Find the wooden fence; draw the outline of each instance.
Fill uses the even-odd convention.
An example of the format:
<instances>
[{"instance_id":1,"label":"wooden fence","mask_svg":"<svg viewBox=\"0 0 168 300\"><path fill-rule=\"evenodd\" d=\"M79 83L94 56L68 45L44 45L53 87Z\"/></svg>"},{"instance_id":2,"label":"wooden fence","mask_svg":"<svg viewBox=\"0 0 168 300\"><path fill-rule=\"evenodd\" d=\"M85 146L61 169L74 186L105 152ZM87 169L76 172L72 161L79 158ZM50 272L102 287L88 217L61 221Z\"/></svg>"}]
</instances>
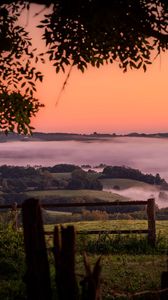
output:
<instances>
[{"instance_id":1,"label":"wooden fence","mask_svg":"<svg viewBox=\"0 0 168 300\"><path fill-rule=\"evenodd\" d=\"M114 234L147 234L148 236L148 242L151 246L155 246L156 240L156 234L155 213L155 198L151 198L146 201L140 201L142 200L134 201L120 201L110 202L106 201L102 202L77 203L50 203L42 204L41 207L44 208L68 208L73 207L71 208L78 207L99 207L120 206L125 206L138 205L136 206L142 205L147 207L146 212L147 212L148 228L146 229L123 230L88 230L83 233L88 234L99 234L103 233ZM12 209L15 213L16 211L16 216L14 220L14 225L17 229L18 224L17 217L17 209L22 207L22 205L16 205L16 203L11 206L12 205L0 205L0 210L3 209ZM53 232L49 231L45 232L46 235L52 235Z\"/></svg>"},{"instance_id":2,"label":"wooden fence","mask_svg":"<svg viewBox=\"0 0 168 300\"><path fill-rule=\"evenodd\" d=\"M92 207L96 206L97 207L118 206L124 206L129 205L127 206L135 205L139 206L140 205L146 205L147 209L146 208L148 224L148 229L144 229L124 230L88 230L82 233L89 234L102 234L100 233L117 234L147 234L148 236L148 242L152 247L155 246L156 240L156 231L155 210L155 198L151 198L146 201L140 201L142 200L134 201L123 201L107 202L109 201L103 202L96 202L90 203L92 202L86 203L59 203L45 204L44 203L43 208L58 208L63 207L61 208L74 207ZM45 234L49 235L53 233L48 231L49 232L45 232ZM80 233L82 232L78 232L76 233Z\"/></svg>"},{"instance_id":3,"label":"wooden fence","mask_svg":"<svg viewBox=\"0 0 168 300\"><path fill-rule=\"evenodd\" d=\"M75 271L75 231L74 226L69 226L66 228L55 226L53 235L54 239L54 246L53 250L55 261L56 274L55 278L57 289L57 300L101 300L100 283L100 277L101 267L99 258L92 271L89 264L86 255L84 260L86 275L81 283L82 287L82 291L80 291L77 281ZM27 199L22 207L24 238L27 267L26 281L27 287L28 300L51 300L52 296L46 245L45 244L44 230L43 228L41 208L37 199ZM125 299L140 300L138 299L149 300L164 300L168 299L168 271L162 273L161 282L161 290L155 291L145 291L140 293L128 294L125 295ZM155 220L154 199L148 199L147 203L148 227L148 235L153 230L155 229ZM153 231L149 241L154 245L153 237L155 236ZM73 203L72 207L82 206L82 204ZM137 204L145 204L142 201ZM70 207L67 203L64 207ZM148 211L151 209L152 213Z\"/></svg>"},{"instance_id":4,"label":"wooden fence","mask_svg":"<svg viewBox=\"0 0 168 300\"><path fill-rule=\"evenodd\" d=\"M61 231L56 225L53 233L54 241L54 245L53 252L55 260L55 264L56 272L55 279L57 290L57 296L53 297L52 293L48 259L42 217L41 205L37 199L29 199L24 202L22 206L18 206L18 208L22 208L23 226L24 240L26 259L27 270L25 278L25 281L27 289L27 300L49 300L53 299L62 300L101 300L100 285L100 274L101 270L100 257L97 261L92 271L85 254L84 259L86 274L81 283L82 287L82 292L78 287L75 271L75 231L74 226L68 226L67 228L61 227ZM83 206L128 205L147 205L148 226L148 230L144 231L140 230L139 231L135 230L128 232L141 233L148 233L148 238L149 242L153 247L155 244L156 235L155 220L155 203L154 199L149 199L146 201L120 202L114 203L105 202L101 203L83 203L61 204L47 204L42 207L72 207ZM168 299L168 271L162 273L161 282L161 290L155 291L145 291L140 293L130 294L122 295L122 299L128 299L137 300L141 299L146 300L164 300ZM1 206L0 208L6 209L11 208L11 206ZM17 207L13 205L13 212L17 211ZM125 231L120 231L120 233L126 233L126 229ZM112 230L110 233L118 233Z\"/></svg>"}]
</instances>

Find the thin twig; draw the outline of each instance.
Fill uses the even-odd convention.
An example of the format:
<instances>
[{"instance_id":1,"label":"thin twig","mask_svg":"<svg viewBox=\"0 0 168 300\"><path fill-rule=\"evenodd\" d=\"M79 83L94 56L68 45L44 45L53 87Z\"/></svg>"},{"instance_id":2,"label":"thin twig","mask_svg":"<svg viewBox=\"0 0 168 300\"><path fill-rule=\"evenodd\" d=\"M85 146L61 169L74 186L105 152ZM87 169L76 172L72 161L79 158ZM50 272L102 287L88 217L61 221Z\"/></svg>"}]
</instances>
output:
<instances>
[{"instance_id":1,"label":"thin twig","mask_svg":"<svg viewBox=\"0 0 168 300\"><path fill-rule=\"evenodd\" d=\"M35 13L33 17L37 17L38 16L42 13L47 9L49 8L46 6L44 8L40 9L40 11L36 13Z\"/></svg>"},{"instance_id":2,"label":"thin twig","mask_svg":"<svg viewBox=\"0 0 168 300\"><path fill-rule=\"evenodd\" d=\"M57 106L59 103L59 101L61 97L62 93L64 90L67 84L69 78L72 70L73 65L73 63L70 67L69 71L66 77L61 89L57 98L55 106Z\"/></svg>"}]
</instances>

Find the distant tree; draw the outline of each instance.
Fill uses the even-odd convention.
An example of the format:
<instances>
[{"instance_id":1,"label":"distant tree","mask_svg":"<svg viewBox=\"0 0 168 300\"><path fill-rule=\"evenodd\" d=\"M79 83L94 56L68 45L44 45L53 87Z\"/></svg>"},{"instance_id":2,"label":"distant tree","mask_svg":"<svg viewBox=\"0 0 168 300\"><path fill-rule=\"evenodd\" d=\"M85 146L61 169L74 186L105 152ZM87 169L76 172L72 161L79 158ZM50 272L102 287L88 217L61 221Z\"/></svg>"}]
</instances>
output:
<instances>
[{"instance_id":1,"label":"distant tree","mask_svg":"<svg viewBox=\"0 0 168 300\"><path fill-rule=\"evenodd\" d=\"M84 171L85 170L79 169L75 169L71 174L71 178L67 187L67 188L72 189L85 189L102 190L103 188L103 187L101 183L97 178L90 176L90 171L89 173Z\"/></svg>"},{"instance_id":2,"label":"distant tree","mask_svg":"<svg viewBox=\"0 0 168 300\"><path fill-rule=\"evenodd\" d=\"M113 189L118 190L120 190L120 186L119 185L115 185L114 184Z\"/></svg>"},{"instance_id":3,"label":"distant tree","mask_svg":"<svg viewBox=\"0 0 168 300\"><path fill-rule=\"evenodd\" d=\"M159 173L157 173L155 177L155 184L157 185L161 184L162 180Z\"/></svg>"},{"instance_id":4,"label":"distant tree","mask_svg":"<svg viewBox=\"0 0 168 300\"><path fill-rule=\"evenodd\" d=\"M30 124L31 117L37 113L41 105L35 96L36 87L35 82L43 80L43 75L35 68L38 61L45 63L45 59L49 59L53 64L57 73L61 71L65 71L65 67L70 66L68 77L72 68L76 66L80 70L84 72L89 65L99 68L102 65L116 61L125 73L129 68L134 69L138 69L143 68L146 72L147 65L152 63L154 56L160 55L160 52L168 49L168 0L115 0L111 1L105 0L84 0L76 1L58 0L54 1L44 0L36 0L28 1L20 0L16 1L8 0L1 0L0 3L0 114L0 129L6 132L16 130L20 133L26 133L31 132L32 128ZM50 8L42 18L38 25L42 30L42 39L44 40L46 47L45 53L40 53L33 48L29 34L26 29L19 25L18 21L20 16L25 9L29 10L31 2Z\"/></svg>"},{"instance_id":5,"label":"distant tree","mask_svg":"<svg viewBox=\"0 0 168 300\"><path fill-rule=\"evenodd\" d=\"M72 179L76 179L85 180L87 177L87 172L83 171L85 170L80 169L76 169L72 171L71 176Z\"/></svg>"},{"instance_id":6,"label":"distant tree","mask_svg":"<svg viewBox=\"0 0 168 300\"><path fill-rule=\"evenodd\" d=\"M81 170L81 168L79 166L71 164L59 164L55 165L53 167L43 168L42 168L43 170L47 169L50 171L48 172L55 173L70 173L77 169Z\"/></svg>"},{"instance_id":7,"label":"distant tree","mask_svg":"<svg viewBox=\"0 0 168 300\"><path fill-rule=\"evenodd\" d=\"M73 170L71 174L71 178L67 187L69 189L82 189L86 188L86 186L88 182L87 178L87 174L84 170L80 169L75 169L77 170Z\"/></svg>"},{"instance_id":8,"label":"distant tree","mask_svg":"<svg viewBox=\"0 0 168 300\"><path fill-rule=\"evenodd\" d=\"M12 166L3 165L1 166L0 167L0 173L1 173L3 178L20 178L26 176L32 176L39 175L39 171L32 167L28 167Z\"/></svg>"},{"instance_id":9,"label":"distant tree","mask_svg":"<svg viewBox=\"0 0 168 300\"><path fill-rule=\"evenodd\" d=\"M8 184L8 187L10 191L18 193L26 191L27 187L27 185L24 179L25 178L16 178L18 179L12 178L11 180L11 178L7 180Z\"/></svg>"}]
</instances>

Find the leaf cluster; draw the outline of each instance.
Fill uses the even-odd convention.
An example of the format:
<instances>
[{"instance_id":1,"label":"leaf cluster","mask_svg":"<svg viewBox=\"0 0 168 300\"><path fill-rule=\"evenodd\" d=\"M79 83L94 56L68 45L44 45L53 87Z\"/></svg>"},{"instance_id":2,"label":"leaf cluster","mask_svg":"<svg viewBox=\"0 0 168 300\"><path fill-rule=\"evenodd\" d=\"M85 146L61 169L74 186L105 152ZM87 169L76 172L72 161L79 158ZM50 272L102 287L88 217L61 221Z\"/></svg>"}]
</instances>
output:
<instances>
[{"instance_id":1,"label":"leaf cluster","mask_svg":"<svg viewBox=\"0 0 168 300\"><path fill-rule=\"evenodd\" d=\"M32 49L31 39L26 31L23 27L18 25L18 19L21 13L24 8L24 4L11 3L11 4L0 7L0 129L6 132L16 130L20 133L25 133L23 134L31 133L32 128L30 124L31 115L35 115L39 108L42 106L39 101L35 98L34 94L36 91L35 81L42 81L43 76L40 72L36 70L35 65L38 59L36 55L36 49Z\"/></svg>"},{"instance_id":2,"label":"leaf cluster","mask_svg":"<svg viewBox=\"0 0 168 300\"><path fill-rule=\"evenodd\" d=\"M0 129L6 133L8 133L8 131L12 132L16 130L17 132L21 134L21 133L26 134L31 133L34 128L30 125L30 120L32 116L35 116L41 106L42 106L37 99L35 99L30 96L15 92L7 93L9 92L4 92L0 94Z\"/></svg>"},{"instance_id":3,"label":"leaf cluster","mask_svg":"<svg viewBox=\"0 0 168 300\"><path fill-rule=\"evenodd\" d=\"M168 3L163 0L136 0L115 0L111 1L105 0L104 1L90 0L71 1L70 3L64 0L57 0L53 7L53 11L43 19L38 27L43 28L44 32L43 37L48 48L46 52L56 68L56 72L65 69L66 65L76 65L83 73L89 64L99 68L102 64L117 62L124 72L129 68L134 69L138 69L143 68L146 72L147 65L151 64L153 52L155 49L156 55L168 48Z\"/></svg>"}]
</instances>

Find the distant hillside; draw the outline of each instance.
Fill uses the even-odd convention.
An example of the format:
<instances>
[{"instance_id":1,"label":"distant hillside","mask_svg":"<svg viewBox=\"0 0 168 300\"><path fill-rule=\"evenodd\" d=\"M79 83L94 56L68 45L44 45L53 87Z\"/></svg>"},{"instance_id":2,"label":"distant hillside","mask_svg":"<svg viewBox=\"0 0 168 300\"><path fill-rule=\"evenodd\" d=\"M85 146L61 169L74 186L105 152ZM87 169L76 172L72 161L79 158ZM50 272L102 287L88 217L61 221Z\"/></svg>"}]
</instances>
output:
<instances>
[{"instance_id":1,"label":"distant hillside","mask_svg":"<svg viewBox=\"0 0 168 300\"><path fill-rule=\"evenodd\" d=\"M168 138L168 133L149 133L151 134L147 133L149 134L145 133L141 133L134 132L127 134L124 136L133 137L141 137L156 138Z\"/></svg>"},{"instance_id":2,"label":"distant hillside","mask_svg":"<svg viewBox=\"0 0 168 300\"><path fill-rule=\"evenodd\" d=\"M157 138L168 138L168 133L153 133L149 134L145 133L138 133L134 132L123 135L114 133L99 133L95 132L91 134L87 134L67 133L52 133L34 132L32 136L28 135L29 136L26 136L22 134L21 135L16 133L8 133L8 135L6 135L2 132L0 132L0 142L15 141L61 141L76 140L80 141L95 140L101 140L118 137L136 137Z\"/></svg>"},{"instance_id":3,"label":"distant hillside","mask_svg":"<svg viewBox=\"0 0 168 300\"><path fill-rule=\"evenodd\" d=\"M114 135L108 134L85 134L67 133L49 133L35 132L30 136L31 135L26 136L22 134L20 135L16 133L10 133L7 135L3 134L5 133L0 132L0 142L17 141L26 141L24 142L31 141L59 141L78 140L78 141L97 140L104 139L114 137Z\"/></svg>"},{"instance_id":4,"label":"distant hillside","mask_svg":"<svg viewBox=\"0 0 168 300\"><path fill-rule=\"evenodd\" d=\"M124 166L106 166L103 170L101 177L101 179L106 178L122 178L135 180L144 182L150 184L159 185L163 185L167 186L167 181L166 183L165 179L161 178L159 174L157 173L155 176L151 174L145 174L143 173L139 170Z\"/></svg>"},{"instance_id":5,"label":"distant hillside","mask_svg":"<svg viewBox=\"0 0 168 300\"><path fill-rule=\"evenodd\" d=\"M62 202L64 198L65 203L69 198L70 200L80 202L80 201L84 202L95 201L107 201L111 202L119 200L120 201L125 201L129 199L126 197L121 196L116 193L110 193L105 191L85 190L81 190L55 190L35 191L29 191L24 194L28 197L32 197L37 198L43 200L52 200L56 201L56 199L61 199Z\"/></svg>"}]
</instances>

